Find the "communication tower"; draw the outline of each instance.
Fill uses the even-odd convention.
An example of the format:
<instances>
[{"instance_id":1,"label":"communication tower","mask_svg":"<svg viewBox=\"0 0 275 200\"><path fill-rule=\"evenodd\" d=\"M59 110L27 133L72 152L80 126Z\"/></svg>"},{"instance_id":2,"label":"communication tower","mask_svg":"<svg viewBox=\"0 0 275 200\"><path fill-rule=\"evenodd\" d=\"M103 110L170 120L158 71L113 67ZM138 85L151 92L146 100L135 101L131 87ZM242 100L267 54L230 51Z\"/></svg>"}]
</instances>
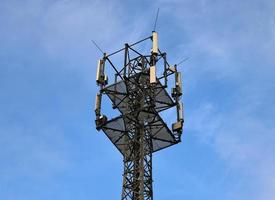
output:
<instances>
[{"instance_id":1,"label":"communication tower","mask_svg":"<svg viewBox=\"0 0 275 200\"><path fill-rule=\"evenodd\" d=\"M121 49L110 54L104 53L103 58L98 61L96 80L97 84L100 88L95 101L96 126L97 130L102 130L123 156L124 167L122 193L121 200L153 200L152 155L155 152L171 146L180 142L183 126L184 119L183 114L183 105L181 101L182 89L181 72L179 72L176 65L170 66L167 60L165 52L161 52L158 46L158 36L157 32L153 31L151 36L145 38L133 44L127 44ZM113 109L118 109L121 115L109 120L106 116L101 113L101 104L103 95L106 95L111 100ZM161 117L159 113L172 107L176 107L176 114L177 118L170 129ZM138 44L147 42L152 40L152 47L148 54L143 54L136 48ZM119 65L115 65L112 61L112 55L122 54L124 62ZM114 77L114 83L108 85L107 67L112 68ZM174 85L170 95L167 90L168 86L168 80L174 76Z\"/></svg>"}]
</instances>

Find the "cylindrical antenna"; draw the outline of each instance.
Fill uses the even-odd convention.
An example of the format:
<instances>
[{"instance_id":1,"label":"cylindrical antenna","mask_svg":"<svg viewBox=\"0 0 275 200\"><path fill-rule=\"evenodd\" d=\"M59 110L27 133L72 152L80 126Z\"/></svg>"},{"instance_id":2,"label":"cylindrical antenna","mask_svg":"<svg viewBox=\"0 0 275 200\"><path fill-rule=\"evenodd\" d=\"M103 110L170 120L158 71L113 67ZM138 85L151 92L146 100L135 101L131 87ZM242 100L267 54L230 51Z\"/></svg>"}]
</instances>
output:
<instances>
[{"instance_id":1,"label":"cylindrical antenna","mask_svg":"<svg viewBox=\"0 0 275 200\"><path fill-rule=\"evenodd\" d=\"M96 77L96 81L98 84L102 84L103 83L102 79L104 79L104 61L100 59L99 61L98 59L98 63Z\"/></svg>"},{"instance_id":2,"label":"cylindrical antenna","mask_svg":"<svg viewBox=\"0 0 275 200\"><path fill-rule=\"evenodd\" d=\"M182 94L182 83L181 72L176 72L176 87L178 95L181 96Z\"/></svg>"},{"instance_id":3,"label":"cylindrical antenna","mask_svg":"<svg viewBox=\"0 0 275 200\"><path fill-rule=\"evenodd\" d=\"M152 41L153 45L152 43L151 60L152 62L150 68L150 83L153 84L157 82L156 76L157 72L156 65L158 53L158 37L157 32L153 31L152 36Z\"/></svg>"},{"instance_id":4,"label":"cylindrical antenna","mask_svg":"<svg viewBox=\"0 0 275 200\"><path fill-rule=\"evenodd\" d=\"M182 102L179 102L178 105L178 121L182 121L184 119L183 116L183 106Z\"/></svg>"},{"instance_id":5,"label":"cylindrical antenna","mask_svg":"<svg viewBox=\"0 0 275 200\"><path fill-rule=\"evenodd\" d=\"M153 84L157 82L156 77L156 66L154 65L152 66L150 66L150 83Z\"/></svg>"},{"instance_id":6,"label":"cylindrical antenna","mask_svg":"<svg viewBox=\"0 0 275 200\"><path fill-rule=\"evenodd\" d=\"M152 49L152 54L157 55L158 55L158 36L157 32L154 31L152 34L152 40L153 44Z\"/></svg>"},{"instance_id":7,"label":"cylindrical antenna","mask_svg":"<svg viewBox=\"0 0 275 200\"><path fill-rule=\"evenodd\" d=\"M100 93L96 95L95 106L95 112L97 117L100 116L101 104L102 95Z\"/></svg>"}]
</instances>

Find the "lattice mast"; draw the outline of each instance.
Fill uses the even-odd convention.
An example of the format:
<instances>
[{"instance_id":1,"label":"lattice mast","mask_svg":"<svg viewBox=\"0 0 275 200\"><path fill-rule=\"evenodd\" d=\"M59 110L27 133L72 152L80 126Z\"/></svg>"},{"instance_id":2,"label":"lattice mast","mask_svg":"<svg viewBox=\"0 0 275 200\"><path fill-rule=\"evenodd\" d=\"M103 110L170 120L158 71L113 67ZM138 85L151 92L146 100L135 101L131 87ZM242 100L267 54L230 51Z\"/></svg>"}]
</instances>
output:
<instances>
[{"instance_id":1,"label":"lattice mast","mask_svg":"<svg viewBox=\"0 0 275 200\"><path fill-rule=\"evenodd\" d=\"M158 33L153 30L152 35L131 45L127 44L121 49L108 55L104 53L103 58L99 60L97 69L96 82L100 88L99 92L96 96L95 110L96 118L96 128L103 131L111 141L123 155L124 171L123 175L122 200L153 200L152 157L152 153L180 142L184 120L183 115L183 106L180 101L182 94L182 89L181 72L178 71L176 65L170 66L166 59L166 53L162 53L158 47ZM109 120L105 115L101 114L101 104L103 95L107 95L112 102L113 109L118 109L122 115ZM177 117L177 121L172 124L172 130L169 129L167 125L160 116L159 113L172 107L176 107ZM152 39L152 48L150 54L144 55L134 48L139 44ZM121 67L115 66L111 60L112 56L120 53L124 54L124 62ZM108 77L105 72L105 69L108 64L114 71L114 83L108 86ZM167 93L168 79L172 74L175 78L175 87L172 88L171 96ZM162 71L161 75L157 76L159 71Z\"/></svg>"}]
</instances>

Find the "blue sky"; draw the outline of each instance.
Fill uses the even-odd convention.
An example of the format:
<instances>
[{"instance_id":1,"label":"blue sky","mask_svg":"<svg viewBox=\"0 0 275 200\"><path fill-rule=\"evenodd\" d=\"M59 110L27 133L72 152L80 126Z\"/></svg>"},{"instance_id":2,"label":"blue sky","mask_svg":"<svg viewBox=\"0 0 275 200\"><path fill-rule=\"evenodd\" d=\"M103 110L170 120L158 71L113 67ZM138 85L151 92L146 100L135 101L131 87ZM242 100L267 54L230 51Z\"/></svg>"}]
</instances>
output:
<instances>
[{"instance_id":1,"label":"blue sky","mask_svg":"<svg viewBox=\"0 0 275 200\"><path fill-rule=\"evenodd\" d=\"M275 129L274 120L275 84L274 80L275 68L275 2L271 0L216 1L204 0L193 1L187 0L125 1L51 0L1 0L0 5L0 145L0 199L11 200L53 200L57 199L76 200L107 200L120 198L122 179L122 157L102 132L96 132L94 124L94 97L97 90L94 80L97 60L101 55L90 41L95 39L105 51L110 52L119 48L126 42L130 43L151 34L153 23L157 8L161 7L158 25L160 48L165 50L171 63L176 63L186 56L190 59L179 68L183 72L184 82L185 126L182 144L154 154L154 197L158 200L206 199L241 200L273 200L275 196Z\"/></svg>"}]
</instances>

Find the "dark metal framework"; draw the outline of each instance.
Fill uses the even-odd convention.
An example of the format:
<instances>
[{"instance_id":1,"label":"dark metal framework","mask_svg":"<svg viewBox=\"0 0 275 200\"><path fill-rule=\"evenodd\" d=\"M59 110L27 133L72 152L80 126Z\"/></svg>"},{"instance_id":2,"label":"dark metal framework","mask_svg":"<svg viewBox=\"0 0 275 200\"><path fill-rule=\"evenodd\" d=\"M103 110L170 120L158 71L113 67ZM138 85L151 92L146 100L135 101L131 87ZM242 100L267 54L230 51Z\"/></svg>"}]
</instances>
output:
<instances>
[{"instance_id":1,"label":"dark metal framework","mask_svg":"<svg viewBox=\"0 0 275 200\"><path fill-rule=\"evenodd\" d=\"M96 126L98 130L102 130L121 153L124 159L124 171L123 175L122 200L153 200L152 175L152 153L180 142L183 124L183 107L180 101L182 94L181 74L177 70L177 65L170 66L166 59L166 53L162 53L158 48L157 39L157 33L153 32L152 36L148 37L133 44L125 44L125 47L115 52L108 55L104 53L103 57L99 62L97 72L97 83L100 87L100 90L96 97L96 105L95 109L96 117ZM120 111L121 115L108 121L106 116L101 114L101 103L102 95L107 95L112 102L113 108ZM159 112L166 110L175 106L177 109L177 122L172 125L172 131L160 116ZM134 48L138 44L151 39L153 43L153 47L150 55L144 55ZM115 80L113 84L108 85L108 78L105 73L105 69L108 63L115 72ZM116 66L111 60L112 56L122 52L124 55L124 62L120 68ZM170 97L166 89L168 85L168 76L175 74L175 86ZM158 78L156 73L162 71L161 75ZM159 66L162 65L162 70Z\"/></svg>"}]
</instances>

